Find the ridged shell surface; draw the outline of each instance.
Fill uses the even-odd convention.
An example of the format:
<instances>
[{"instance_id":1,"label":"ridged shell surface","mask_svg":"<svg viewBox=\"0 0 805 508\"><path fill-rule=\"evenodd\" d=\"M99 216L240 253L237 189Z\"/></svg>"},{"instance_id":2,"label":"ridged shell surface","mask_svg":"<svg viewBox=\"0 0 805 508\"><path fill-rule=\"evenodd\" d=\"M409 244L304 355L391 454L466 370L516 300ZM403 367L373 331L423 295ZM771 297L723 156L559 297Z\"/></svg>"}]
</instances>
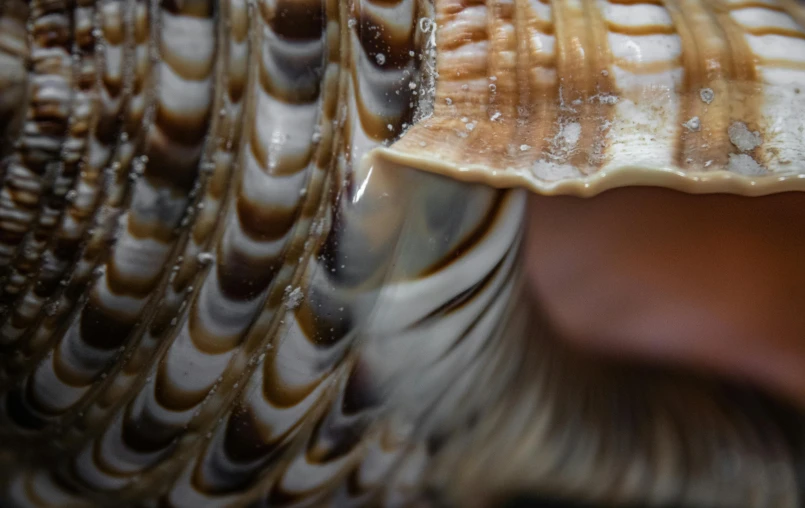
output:
<instances>
[{"instance_id":1,"label":"ridged shell surface","mask_svg":"<svg viewBox=\"0 0 805 508\"><path fill-rule=\"evenodd\" d=\"M523 287L521 245L527 192L589 194L624 185L656 185L696 192L764 193L803 189L805 166L805 7L792 0L739 1L511 0L0 0L0 507L228 507L497 506L517 494L656 506L797 507L805 500L805 418L762 395L707 379L594 362L566 348Z\"/></svg>"},{"instance_id":2,"label":"ridged shell surface","mask_svg":"<svg viewBox=\"0 0 805 508\"><path fill-rule=\"evenodd\" d=\"M505 187L520 186L545 194L591 195L610 188L631 185L663 186L690 192L730 192L751 195L803 189L801 176L805 161L802 141L805 130L805 50L803 6L796 1L697 0L687 1L578 0L557 2L536 0L462 1L436 2L436 21L440 29L436 68L439 75L433 116L417 125L384 155L398 161L459 178Z\"/></svg>"}]
</instances>

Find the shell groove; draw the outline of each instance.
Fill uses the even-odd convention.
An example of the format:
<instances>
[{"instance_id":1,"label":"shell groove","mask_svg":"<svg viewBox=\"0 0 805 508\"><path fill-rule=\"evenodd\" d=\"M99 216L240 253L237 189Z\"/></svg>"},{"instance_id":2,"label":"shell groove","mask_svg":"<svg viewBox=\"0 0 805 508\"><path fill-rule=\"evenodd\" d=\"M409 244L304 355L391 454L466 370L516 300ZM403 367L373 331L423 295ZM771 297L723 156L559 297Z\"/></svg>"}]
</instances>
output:
<instances>
[{"instance_id":1,"label":"shell groove","mask_svg":"<svg viewBox=\"0 0 805 508\"><path fill-rule=\"evenodd\" d=\"M432 492L457 506L495 505L502 496L522 491L603 501L718 506L798 506L803 500L801 418L761 396L711 381L589 363L561 344L522 288L520 249L527 191L588 193L611 186L641 183L702 189L753 193L731 160L749 158L767 174L752 180L757 188L797 188L804 159L805 102L795 92L805 73L794 50L778 58L769 40L805 45L805 9L792 1L418 0L0 0L0 119L2 171L0 198L0 505L18 507L171 506L409 506ZM738 469L724 467L724 457L740 457ZM702 167L715 175L708 187Z\"/></svg>"}]
</instances>

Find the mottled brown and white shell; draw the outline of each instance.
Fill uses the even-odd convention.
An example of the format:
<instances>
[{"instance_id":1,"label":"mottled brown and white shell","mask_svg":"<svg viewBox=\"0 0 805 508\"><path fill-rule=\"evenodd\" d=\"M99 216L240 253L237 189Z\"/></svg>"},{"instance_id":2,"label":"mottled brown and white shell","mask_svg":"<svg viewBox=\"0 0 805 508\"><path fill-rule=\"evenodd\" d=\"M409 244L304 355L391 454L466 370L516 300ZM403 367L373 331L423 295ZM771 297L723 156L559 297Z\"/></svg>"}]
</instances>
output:
<instances>
[{"instance_id":1,"label":"mottled brown and white shell","mask_svg":"<svg viewBox=\"0 0 805 508\"><path fill-rule=\"evenodd\" d=\"M758 395L710 381L593 364L564 347L523 292L520 249L527 192L589 196L614 187L652 185L694 193L723 192L754 195L805 189L805 6L793 0L0 0L0 496L1 507L437 506L498 506L515 494L623 503L720 507L796 507L805 502L805 418Z\"/></svg>"}]
</instances>

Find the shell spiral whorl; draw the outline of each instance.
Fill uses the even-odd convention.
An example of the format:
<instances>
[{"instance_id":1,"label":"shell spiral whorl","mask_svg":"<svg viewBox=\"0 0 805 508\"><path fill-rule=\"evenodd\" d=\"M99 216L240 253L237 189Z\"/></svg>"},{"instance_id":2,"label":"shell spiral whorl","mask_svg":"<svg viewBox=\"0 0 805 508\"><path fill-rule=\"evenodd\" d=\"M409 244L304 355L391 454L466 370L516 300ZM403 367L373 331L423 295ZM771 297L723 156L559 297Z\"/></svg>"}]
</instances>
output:
<instances>
[{"instance_id":1,"label":"shell spiral whorl","mask_svg":"<svg viewBox=\"0 0 805 508\"><path fill-rule=\"evenodd\" d=\"M0 488L0 507L168 506L402 506L425 501L429 491L458 506L493 505L509 493L530 492L603 501L716 506L798 506L802 501L803 419L760 396L714 382L591 362L564 348L522 286L520 248L527 192L591 194L616 186L653 184L698 192L766 193L802 187L805 149L805 8L791 0L651 0L0 0ZM783 39L791 49L782 57L774 47Z\"/></svg>"}]
</instances>

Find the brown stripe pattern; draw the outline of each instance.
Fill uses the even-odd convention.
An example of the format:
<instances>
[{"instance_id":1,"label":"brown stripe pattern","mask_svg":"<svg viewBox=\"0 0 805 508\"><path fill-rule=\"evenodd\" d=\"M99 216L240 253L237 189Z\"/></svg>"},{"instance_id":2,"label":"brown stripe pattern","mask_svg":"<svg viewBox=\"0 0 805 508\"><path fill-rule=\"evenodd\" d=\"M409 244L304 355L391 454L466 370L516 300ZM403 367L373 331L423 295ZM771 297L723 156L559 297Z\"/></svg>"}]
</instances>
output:
<instances>
[{"instance_id":1,"label":"brown stripe pattern","mask_svg":"<svg viewBox=\"0 0 805 508\"><path fill-rule=\"evenodd\" d=\"M37 2L0 1L0 46L0 97L1 144L0 247L6 244L0 315L0 504L15 508L136 506L197 507L403 507L437 498L451 506L497 506L521 491L617 504L795 508L803 502L803 417L758 395L709 381L607 365L576 355L557 340L523 286L521 245L527 191L588 193L637 181L622 168L636 165L654 184L675 186L668 174L705 184L707 175L725 175L763 187L762 178L782 179L805 166L802 139L805 79L795 48L805 47L804 7L787 0L128 0Z\"/></svg>"},{"instance_id":2,"label":"brown stripe pattern","mask_svg":"<svg viewBox=\"0 0 805 508\"><path fill-rule=\"evenodd\" d=\"M95 16L95 0L84 0L77 3L72 13L73 37L73 95L67 135L61 150L61 160L54 179L49 183L49 187L40 199L40 209L38 218L24 238L0 296L6 307L10 306L27 283L30 276L40 265L43 259L43 253L55 231L65 210L67 202L75 198L78 191L74 188L80 165L86 155L90 125L95 119L96 92L95 37L93 33Z\"/></svg>"},{"instance_id":3,"label":"brown stripe pattern","mask_svg":"<svg viewBox=\"0 0 805 508\"><path fill-rule=\"evenodd\" d=\"M803 103L805 71L802 6L792 1L747 2L740 0L689 1L683 0L653 1L564 0L555 2L524 0L470 2L445 0L439 23L438 82L434 115L419 124L384 154L386 158L466 180L479 181L498 187L522 186L536 192L590 195L621 185L661 185L689 192L717 192L722 189L752 195L804 188L798 175L805 162L801 148L803 120L796 112Z\"/></svg>"},{"instance_id":4,"label":"brown stripe pattern","mask_svg":"<svg viewBox=\"0 0 805 508\"><path fill-rule=\"evenodd\" d=\"M64 412L79 401L125 345L128 337L147 308L176 240L175 232L185 214L198 169L212 106L212 72L215 55L215 37L212 20L214 6L193 1L182 10L173 13L169 4L156 13L163 29L154 43L160 59L154 71L156 75L153 106L148 112L152 125L142 136L142 151L132 163L130 196L117 196L116 208L129 204L120 214L116 226L116 241L104 263L98 267L85 297L69 318L62 333L35 367L7 396L7 405L15 406L26 413L28 420L47 415L52 417ZM173 27L184 22L190 25L188 34ZM197 58L180 60L183 51Z\"/></svg>"},{"instance_id":5,"label":"brown stripe pattern","mask_svg":"<svg viewBox=\"0 0 805 508\"><path fill-rule=\"evenodd\" d=\"M146 0L137 0L120 9L109 5L101 10L101 21L116 40L118 47L110 48L106 61L108 71L102 78L114 91L117 80L124 91L119 109L109 113L120 117L121 124L113 123L114 129L98 149L98 157L109 157L106 151L113 147L113 154L104 167L89 160L93 171L88 172L86 182L92 186L87 197L98 197L98 189L102 199L82 201L83 205L79 212L82 220L89 220L88 239L79 228L66 246L56 254L56 265L45 273L47 282L38 285L38 299L40 305L13 324L16 329L13 338L19 342L15 347L15 355L9 359L8 376L14 379L23 376L47 350L48 346L58 337L58 332L78 301L82 299L98 265L103 260L122 211L122 204L129 186L129 176L133 154L132 147L136 145L149 124L144 115L152 97L147 94L151 77L150 39L148 30L149 4ZM92 174L101 167L103 171L100 181ZM70 247L80 249L76 258ZM129 29L120 30L121 23ZM132 50L126 51L124 46L131 46Z\"/></svg>"},{"instance_id":6,"label":"brown stripe pattern","mask_svg":"<svg viewBox=\"0 0 805 508\"><path fill-rule=\"evenodd\" d=\"M21 339L35 322L43 317L43 310L52 316L60 309L66 309L65 302L57 300L61 290L65 289L77 254L89 232L97 206L103 194L105 178L105 169L113 157L120 133L122 114L127 103L134 73L124 70L131 65L132 45L126 42L135 34L130 28L134 4L120 0L103 0L96 5L96 21L92 30L97 48L96 59L96 116L90 129L86 155L79 162L78 175L72 194L65 204L66 208L42 258L42 264L34 279L29 281L23 293L16 298L3 315L2 336L6 350L11 350L25 358L29 357L28 342ZM77 279L72 280L71 291L76 292Z\"/></svg>"},{"instance_id":7,"label":"brown stripe pattern","mask_svg":"<svg viewBox=\"0 0 805 508\"><path fill-rule=\"evenodd\" d=\"M27 109L21 134L13 153L2 160L4 178L0 192L0 272L4 279L8 274L9 265L19 251L24 239L35 224L40 213L40 200L57 181L64 168L60 161L61 151L68 133L73 101L73 76L74 68L72 54L74 35L72 27L72 12L67 2L33 1L30 6L31 67Z\"/></svg>"}]
</instances>

